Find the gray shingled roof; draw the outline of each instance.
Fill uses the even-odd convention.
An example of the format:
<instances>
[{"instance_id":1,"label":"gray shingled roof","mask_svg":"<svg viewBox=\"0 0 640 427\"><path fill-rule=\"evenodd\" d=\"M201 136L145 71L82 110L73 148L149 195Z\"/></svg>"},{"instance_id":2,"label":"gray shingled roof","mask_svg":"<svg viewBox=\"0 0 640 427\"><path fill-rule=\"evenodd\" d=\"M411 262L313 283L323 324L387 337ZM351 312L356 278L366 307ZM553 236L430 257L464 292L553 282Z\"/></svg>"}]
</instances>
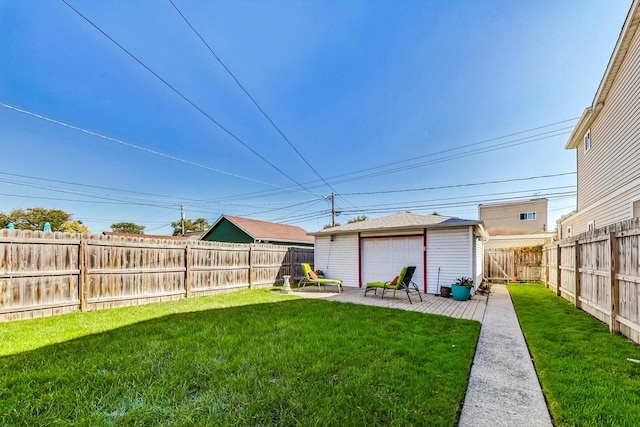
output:
<instances>
[{"instance_id":1,"label":"gray shingled roof","mask_svg":"<svg viewBox=\"0 0 640 427\"><path fill-rule=\"evenodd\" d=\"M424 215L405 212L348 224L341 226L329 228L320 231L308 233L313 236L317 236L331 234L341 234L368 231L379 231L400 230L422 228L436 228L454 226L474 225L481 224L481 221L473 220L468 220L452 217L437 215Z\"/></svg>"}]
</instances>

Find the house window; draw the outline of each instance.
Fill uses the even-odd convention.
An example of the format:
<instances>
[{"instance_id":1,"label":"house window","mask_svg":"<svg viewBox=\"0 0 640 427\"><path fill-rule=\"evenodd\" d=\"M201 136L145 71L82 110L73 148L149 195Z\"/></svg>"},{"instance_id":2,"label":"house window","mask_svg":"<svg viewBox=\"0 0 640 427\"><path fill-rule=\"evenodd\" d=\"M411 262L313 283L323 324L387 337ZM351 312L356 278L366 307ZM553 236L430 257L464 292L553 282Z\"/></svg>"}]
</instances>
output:
<instances>
[{"instance_id":1,"label":"house window","mask_svg":"<svg viewBox=\"0 0 640 427\"><path fill-rule=\"evenodd\" d=\"M632 207L632 218L635 218L640 217L640 200L637 200L633 202Z\"/></svg>"},{"instance_id":2,"label":"house window","mask_svg":"<svg viewBox=\"0 0 640 427\"><path fill-rule=\"evenodd\" d=\"M527 212L523 213L520 213L520 220L535 220L536 218L536 212Z\"/></svg>"},{"instance_id":3,"label":"house window","mask_svg":"<svg viewBox=\"0 0 640 427\"><path fill-rule=\"evenodd\" d=\"M572 237L572 226L568 226L566 230L566 232L567 236L565 237Z\"/></svg>"},{"instance_id":4,"label":"house window","mask_svg":"<svg viewBox=\"0 0 640 427\"><path fill-rule=\"evenodd\" d=\"M588 130L584 136L584 150L585 152L589 150L590 149L591 141L590 130Z\"/></svg>"},{"instance_id":5,"label":"house window","mask_svg":"<svg viewBox=\"0 0 640 427\"><path fill-rule=\"evenodd\" d=\"M593 220L587 223L587 227L588 231L594 231L595 229L595 220Z\"/></svg>"}]
</instances>

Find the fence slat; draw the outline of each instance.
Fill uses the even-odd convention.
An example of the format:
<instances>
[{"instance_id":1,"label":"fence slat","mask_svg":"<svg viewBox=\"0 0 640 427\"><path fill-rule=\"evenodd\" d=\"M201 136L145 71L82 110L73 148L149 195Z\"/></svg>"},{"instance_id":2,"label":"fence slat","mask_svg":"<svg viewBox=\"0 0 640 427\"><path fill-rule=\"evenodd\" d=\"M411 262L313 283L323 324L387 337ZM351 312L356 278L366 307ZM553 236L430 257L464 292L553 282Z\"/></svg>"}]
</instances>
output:
<instances>
[{"instance_id":1,"label":"fence slat","mask_svg":"<svg viewBox=\"0 0 640 427\"><path fill-rule=\"evenodd\" d=\"M570 238L554 242L545 246L545 267L549 269L547 286L552 287L552 272L555 267L556 294L574 303L577 307L609 325L610 332L622 334L636 343L640 343L640 218L611 225ZM555 253L557 260L553 260L552 253Z\"/></svg>"},{"instance_id":2,"label":"fence slat","mask_svg":"<svg viewBox=\"0 0 640 427\"><path fill-rule=\"evenodd\" d=\"M580 245L578 240L576 240L575 245L574 263L575 269L574 287L575 291L574 304L576 308L580 308L580 298L581 294L580 289L580 274L581 276L580 270L581 262L580 249Z\"/></svg>"},{"instance_id":3,"label":"fence slat","mask_svg":"<svg viewBox=\"0 0 640 427\"><path fill-rule=\"evenodd\" d=\"M257 244L241 244L66 233L46 233L21 230L0 230L0 321L46 316L76 311L117 307L212 294L218 292L280 284L284 275L301 271L300 262L313 262L313 248Z\"/></svg>"},{"instance_id":4,"label":"fence slat","mask_svg":"<svg viewBox=\"0 0 640 427\"><path fill-rule=\"evenodd\" d=\"M610 260L610 278L609 282L610 288L610 311L609 328L612 333L620 333L620 323L617 319L619 308L619 281L616 274L619 263L619 258L618 239L615 233L609 233Z\"/></svg>"}]
</instances>

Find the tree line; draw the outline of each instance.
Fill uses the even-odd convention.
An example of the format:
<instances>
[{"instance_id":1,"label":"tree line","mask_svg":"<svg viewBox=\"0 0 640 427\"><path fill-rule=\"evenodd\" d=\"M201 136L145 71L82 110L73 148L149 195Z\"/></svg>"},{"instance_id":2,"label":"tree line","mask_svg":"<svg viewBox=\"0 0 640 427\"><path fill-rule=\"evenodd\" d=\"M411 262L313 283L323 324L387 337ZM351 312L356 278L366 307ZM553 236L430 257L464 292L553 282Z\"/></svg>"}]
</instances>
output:
<instances>
[{"instance_id":1,"label":"tree line","mask_svg":"<svg viewBox=\"0 0 640 427\"><path fill-rule=\"evenodd\" d=\"M10 213L0 212L0 229L7 228L12 228L22 230L43 230L47 222L52 231L82 233L86 233L90 232L88 227L80 220L74 220L72 214L60 209L48 209L39 207L13 209ZM110 228L113 232L117 232L133 234L144 234L145 226L130 222L120 222L111 224ZM184 222L184 233L195 231L203 232L209 229L210 225L207 219L203 218L198 218L194 220L187 218ZM182 234L183 221L176 221L171 223L173 230L173 235L177 236Z\"/></svg>"}]
</instances>

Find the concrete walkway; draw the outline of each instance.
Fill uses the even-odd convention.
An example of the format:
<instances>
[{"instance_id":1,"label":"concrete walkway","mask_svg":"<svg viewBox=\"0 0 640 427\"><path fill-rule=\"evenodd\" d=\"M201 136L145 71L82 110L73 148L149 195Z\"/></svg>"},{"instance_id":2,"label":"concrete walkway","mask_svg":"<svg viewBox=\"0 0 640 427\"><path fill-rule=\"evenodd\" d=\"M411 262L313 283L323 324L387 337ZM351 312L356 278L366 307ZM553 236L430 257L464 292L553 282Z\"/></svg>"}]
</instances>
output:
<instances>
[{"instance_id":1,"label":"concrete walkway","mask_svg":"<svg viewBox=\"0 0 640 427\"><path fill-rule=\"evenodd\" d=\"M529 353L508 291L504 285L492 285L492 294L489 298L482 324L480 336L474 359L467 391L459 423L460 427L505 426L553 426L531 358Z\"/></svg>"}]
</instances>

